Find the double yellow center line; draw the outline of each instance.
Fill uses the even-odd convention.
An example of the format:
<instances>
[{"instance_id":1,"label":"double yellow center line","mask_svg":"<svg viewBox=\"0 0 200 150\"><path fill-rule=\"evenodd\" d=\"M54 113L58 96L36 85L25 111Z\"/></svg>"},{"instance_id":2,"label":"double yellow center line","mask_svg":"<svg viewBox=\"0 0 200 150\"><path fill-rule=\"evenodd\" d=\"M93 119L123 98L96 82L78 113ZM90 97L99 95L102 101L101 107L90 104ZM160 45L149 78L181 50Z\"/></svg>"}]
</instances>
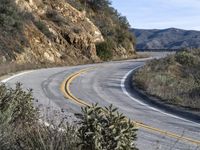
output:
<instances>
[{"instance_id":1,"label":"double yellow center line","mask_svg":"<svg viewBox=\"0 0 200 150\"><path fill-rule=\"evenodd\" d=\"M63 81L61 85L61 90L65 97L70 100L83 107L87 106L91 106L90 104L85 101L78 98L73 95L70 90L70 86L73 81L74 80L81 75L88 72L89 71L93 70L96 67L89 67L91 68L83 69L81 70L72 74ZM162 135L173 138L178 140L183 141L200 146L200 141L198 140L197 140L173 133L149 126L137 121L132 121L135 125L136 127L145 129L153 133L161 134Z\"/></svg>"}]
</instances>

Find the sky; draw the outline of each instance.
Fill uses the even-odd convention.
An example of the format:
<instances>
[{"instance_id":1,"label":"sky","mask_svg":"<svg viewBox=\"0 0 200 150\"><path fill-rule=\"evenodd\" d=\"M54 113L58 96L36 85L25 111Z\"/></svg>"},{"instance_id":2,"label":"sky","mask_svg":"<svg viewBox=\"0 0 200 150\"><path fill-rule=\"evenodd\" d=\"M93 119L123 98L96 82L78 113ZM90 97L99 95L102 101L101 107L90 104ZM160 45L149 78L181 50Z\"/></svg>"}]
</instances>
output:
<instances>
[{"instance_id":1,"label":"sky","mask_svg":"<svg viewBox=\"0 0 200 150\"><path fill-rule=\"evenodd\" d=\"M174 27L177 28L189 30L199 30L200 32L200 0L111 0L112 2L112 6L118 10L123 16L126 16L129 21L129 22L133 28L146 29L162 29Z\"/></svg>"}]
</instances>

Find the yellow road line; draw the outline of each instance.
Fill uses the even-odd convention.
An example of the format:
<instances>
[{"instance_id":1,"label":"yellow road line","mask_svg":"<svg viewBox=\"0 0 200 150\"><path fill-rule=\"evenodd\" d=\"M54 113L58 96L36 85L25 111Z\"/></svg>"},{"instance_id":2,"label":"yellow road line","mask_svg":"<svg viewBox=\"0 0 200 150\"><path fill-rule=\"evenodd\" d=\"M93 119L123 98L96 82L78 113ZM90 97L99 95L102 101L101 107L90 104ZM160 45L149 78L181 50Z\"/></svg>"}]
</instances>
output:
<instances>
[{"instance_id":1,"label":"yellow road line","mask_svg":"<svg viewBox=\"0 0 200 150\"><path fill-rule=\"evenodd\" d=\"M84 101L78 98L73 95L70 90L70 84L71 84L73 80L80 76L82 74L94 69L96 67L89 67L91 68L84 69L79 71L72 74L67 78L65 79L61 85L61 88L60 88L62 92L66 98L71 100L77 104L81 106L92 106ZM180 135L170 132L166 131L156 128L149 126L137 121L132 121L136 126L137 127L142 128L155 133L159 133L159 134L173 138L179 140L191 143L196 145L200 145L200 141Z\"/></svg>"},{"instance_id":2,"label":"yellow road line","mask_svg":"<svg viewBox=\"0 0 200 150\"><path fill-rule=\"evenodd\" d=\"M166 131L156 128L146 125L142 123L137 122L133 122L137 124L135 125L141 128L143 128L152 132L158 133L162 135L166 136L182 141L188 142L193 144L198 145L200 146L200 141L198 140L197 140L183 136L184 135L180 135L167 131Z\"/></svg>"},{"instance_id":3,"label":"yellow road line","mask_svg":"<svg viewBox=\"0 0 200 150\"><path fill-rule=\"evenodd\" d=\"M95 67L91 67L91 68L81 70L77 72L72 74L67 78L66 78L62 84L61 85L61 90L65 97L71 100L77 104L83 106L92 106L82 100L76 97L71 93L70 89L70 85L74 79L78 77L82 74L88 72L88 71L93 69Z\"/></svg>"}]
</instances>

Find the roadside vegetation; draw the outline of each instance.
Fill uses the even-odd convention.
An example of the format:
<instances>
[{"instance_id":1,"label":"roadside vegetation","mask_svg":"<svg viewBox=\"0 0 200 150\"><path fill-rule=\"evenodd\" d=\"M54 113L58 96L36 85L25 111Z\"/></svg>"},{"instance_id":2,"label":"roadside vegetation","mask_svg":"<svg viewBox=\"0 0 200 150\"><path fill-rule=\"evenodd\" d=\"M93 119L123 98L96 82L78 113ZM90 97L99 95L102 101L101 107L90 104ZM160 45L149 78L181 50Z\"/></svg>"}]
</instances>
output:
<instances>
[{"instance_id":1,"label":"roadside vegetation","mask_svg":"<svg viewBox=\"0 0 200 150\"><path fill-rule=\"evenodd\" d=\"M9 88L4 85L0 85L0 150L33 150L37 149L42 150L85 150L103 150L107 149L112 150L135 150L137 149L134 144L136 139L136 130L134 126L124 115L119 113L116 108L114 108L111 106L107 108L102 108L96 105L89 107L82 108L82 113L79 118L78 123L69 124L66 120L62 119L60 124L56 124L52 122L49 123L49 125L43 123L39 117L39 111L33 107L33 103L34 99L32 95L32 90L24 91L21 84L17 83L15 88Z\"/></svg>"},{"instance_id":2,"label":"roadside vegetation","mask_svg":"<svg viewBox=\"0 0 200 150\"><path fill-rule=\"evenodd\" d=\"M137 71L133 78L133 84L136 84L139 88L143 90L148 94L157 97L163 101L172 104L194 110L200 111L200 50L196 49L194 50L185 50L158 60L153 60L149 62L143 67Z\"/></svg>"},{"instance_id":3,"label":"roadside vegetation","mask_svg":"<svg viewBox=\"0 0 200 150\"><path fill-rule=\"evenodd\" d=\"M89 27L84 23L79 25L72 23L68 17L64 17L61 13L53 9L55 2L50 0L44 1L36 1L33 7L44 8L48 8L46 12L42 15L36 11L32 11L28 10L27 6L30 2L27 0L18 1L18 3L12 0L1 0L0 11L0 33L1 31L0 40L0 64L7 62L13 62L17 61L21 63L29 62L28 60L32 59L36 59L37 63L47 63L51 62L45 58L39 58L43 55L37 51L39 48L44 49L37 43L35 44L34 38L42 39L40 43L46 45L44 51L48 50L48 46L51 45L56 44L56 46L52 46L55 51L58 50L65 49L60 47L72 46L72 51L63 52L56 62L64 63L63 59L67 60L69 65L72 62L70 56L68 59L68 53L75 53L76 49L80 49L80 52L88 48L88 44L84 47L85 43L83 41L83 44L79 42L72 44L69 39L68 35L72 33L79 34L82 36L83 32L87 31L90 32ZM130 26L127 19L123 16L115 9L111 6L111 1L107 0L94 0L90 1L86 0L69 0L65 1L63 0L58 2L63 3L61 4L70 3L74 7L82 12L83 16L85 16L98 27L102 34L105 40L103 44L105 43L109 44L111 43L109 51L104 49L102 53L98 51L98 56L104 60L117 59L130 57L135 55L134 49L135 43L135 39L133 35L129 30ZM27 58L29 55L30 59L18 60L15 59L27 52ZM93 62L95 60L90 60L91 58L84 53L80 55L86 55L89 60L85 60L81 63L89 62ZM56 36L52 32L53 26L55 31L60 35ZM72 64L76 64L77 60L76 58ZM62 38L65 42L59 42ZM70 16L75 18L81 16ZM35 54L32 57L32 52ZM28 4L24 3L28 1ZM30 34L28 33L33 32Z\"/></svg>"},{"instance_id":4,"label":"roadside vegetation","mask_svg":"<svg viewBox=\"0 0 200 150\"><path fill-rule=\"evenodd\" d=\"M13 52L18 52L19 54L22 50L22 45L27 45L27 42L23 35L22 31L23 27L23 20L24 22L23 15L17 8L14 3L14 1L8 0L1 0L0 9L0 30L1 34L0 37L0 64L6 60L4 60L5 58L9 59L10 60L14 58L14 56ZM5 55L3 56L5 57L3 60L1 56L1 55L5 53L6 52L9 54L9 57ZM8 45L6 44L9 43ZM12 43L11 41L12 39ZM6 50L5 49L6 46Z\"/></svg>"},{"instance_id":5,"label":"roadside vegetation","mask_svg":"<svg viewBox=\"0 0 200 150\"><path fill-rule=\"evenodd\" d=\"M113 52L111 50L113 49L113 45L112 41L106 41L108 42L103 42L96 45L97 56L99 56L101 60L107 61L108 60L112 59L113 55Z\"/></svg>"},{"instance_id":6,"label":"roadside vegetation","mask_svg":"<svg viewBox=\"0 0 200 150\"><path fill-rule=\"evenodd\" d=\"M86 0L67 0L70 4L76 8L81 11L85 11L88 18L90 18L93 23L99 28L105 39L105 42L101 44L104 45L109 45L109 50L101 47L97 44L97 54L101 59L103 54L103 60L113 59L114 55L112 54L116 54L117 49L121 48L122 47L124 48L129 52L131 57L131 53L134 53L135 38L131 32L129 31L130 27L130 25L126 17L121 15L117 10L112 7L111 6L111 1L109 0L94 0L90 1ZM98 51L102 50L104 52L98 52ZM115 56L121 58L120 57L122 56Z\"/></svg>"},{"instance_id":7,"label":"roadside vegetation","mask_svg":"<svg viewBox=\"0 0 200 150\"><path fill-rule=\"evenodd\" d=\"M5 64L0 64L0 76L2 76L7 75L11 73L15 73L21 71L32 69L40 68L41 67L31 64L23 64L19 65L21 64L12 63L9 63Z\"/></svg>"},{"instance_id":8,"label":"roadside vegetation","mask_svg":"<svg viewBox=\"0 0 200 150\"><path fill-rule=\"evenodd\" d=\"M4 63L0 64L0 80L5 74L5 76L10 74L15 73L22 71L29 70L44 68L55 67L61 66L65 66L67 64L61 64L63 65L51 63L47 64L39 64L33 63L19 64L12 62L14 63Z\"/></svg>"}]
</instances>

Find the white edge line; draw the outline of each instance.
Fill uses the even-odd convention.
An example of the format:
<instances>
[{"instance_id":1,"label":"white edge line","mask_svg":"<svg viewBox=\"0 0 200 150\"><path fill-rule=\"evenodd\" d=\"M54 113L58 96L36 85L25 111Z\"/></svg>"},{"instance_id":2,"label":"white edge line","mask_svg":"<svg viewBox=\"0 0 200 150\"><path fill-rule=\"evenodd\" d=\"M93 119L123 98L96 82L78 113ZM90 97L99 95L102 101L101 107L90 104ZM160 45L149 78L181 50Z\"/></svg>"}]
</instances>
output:
<instances>
[{"instance_id":1,"label":"white edge line","mask_svg":"<svg viewBox=\"0 0 200 150\"><path fill-rule=\"evenodd\" d=\"M29 70L31 71L25 71L11 76L5 79L1 80L0 79L0 83L5 83L15 78L29 73L34 72L34 70ZM154 57L150 57L148 58L136 59L133 61L141 61L150 60ZM130 60L129 59L129 61L130 61Z\"/></svg>"},{"instance_id":2,"label":"white edge line","mask_svg":"<svg viewBox=\"0 0 200 150\"><path fill-rule=\"evenodd\" d=\"M137 69L141 67L142 66L139 66L131 70L125 75L121 81L121 84L120 85L123 92L125 94L134 101L140 104L141 105L142 105L153 110L161 113L165 115L170 116L174 118L179 119L185 121L191 122L199 125L198 123L194 122L191 121L184 118L179 117L175 115L168 113L165 112L159 109L152 107L141 101L131 96L128 92L125 87L125 81L126 79L130 74L131 73ZM31 71L26 71L12 76L8 78L4 79L0 81L1 83L5 83L15 78L29 73L34 72L33 70ZM48 123L46 122L45 123L48 127Z\"/></svg>"},{"instance_id":3,"label":"white edge line","mask_svg":"<svg viewBox=\"0 0 200 150\"><path fill-rule=\"evenodd\" d=\"M0 81L0 83L6 83L11 80L17 77L30 73L34 72L34 70L30 70L32 71L25 71L21 73L19 73L15 75L12 76ZM39 118L39 123L41 123L48 127L50 127L54 129L56 128L52 125L51 125L47 122L40 119ZM64 129L60 128L57 129L60 131L64 131Z\"/></svg>"},{"instance_id":4,"label":"white edge line","mask_svg":"<svg viewBox=\"0 0 200 150\"><path fill-rule=\"evenodd\" d=\"M127 77L134 71L141 67L143 67L141 66L143 65L139 66L131 70L125 75L121 81L121 85L120 85L123 92L125 94L131 99L136 102L143 106L144 106L153 110L160 113L164 114L164 115L172 117L178 119L192 123L194 123L198 125L200 125L200 124L184 118L174 115L170 113L167 113L161 110L154 107L150 106L147 104L131 96L128 92L125 87L125 82Z\"/></svg>"},{"instance_id":5,"label":"white edge line","mask_svg":"<svg viewBox=\"0 0 200 150\"><path fill-rule=\"evenodd\" d=\"M23 75L29 73L33 72L33 70L31 71L27 71L13 75L13 76L7 78L0 81L2 83L6 83L11 80L15 78Z\"/></svg>"}]
</instances>

